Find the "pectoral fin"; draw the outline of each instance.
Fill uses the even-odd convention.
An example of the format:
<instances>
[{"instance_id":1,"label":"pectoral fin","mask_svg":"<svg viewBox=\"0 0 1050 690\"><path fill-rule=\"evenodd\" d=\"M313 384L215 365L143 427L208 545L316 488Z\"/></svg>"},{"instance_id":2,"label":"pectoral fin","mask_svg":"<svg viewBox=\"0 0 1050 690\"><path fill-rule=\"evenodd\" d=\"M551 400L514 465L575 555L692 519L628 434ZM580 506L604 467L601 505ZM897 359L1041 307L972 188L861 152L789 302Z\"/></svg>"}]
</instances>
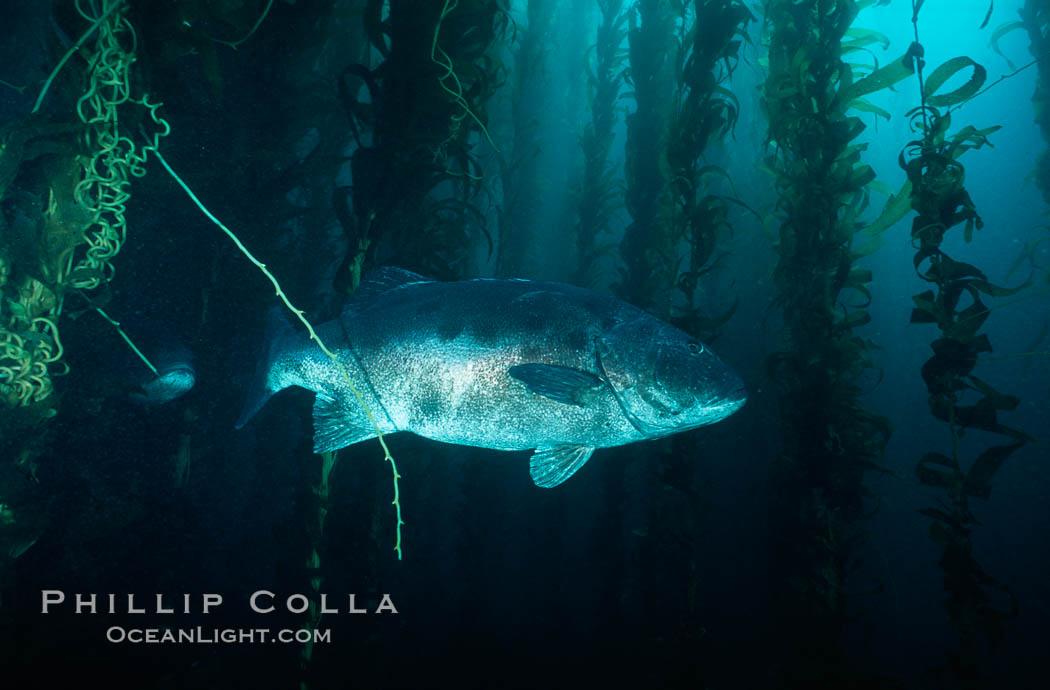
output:
<instances>
[{"instance_id":1,"label":"pectoral fin","mask_svg":"<svg viewBox=\"0 0 1050 690\"><path fill-rule=\"evenodd\" d=\"M605 382L597 376L582 370L556 365L530 363L511 367L508 372L512 377L523 382L530 392L543 396L561 403L580 406L585 406Z\"/></svg>"},{"instance_id":2,"label":"pectoral fin","mask_svg":"<svg viewBox=\"0 0 1050 690\"><path fill-rule=\"evenodd\" d=\"M569 478L587 462L594 450L593 447L574 445L560 445L551 447L537 448L530 460L530 474L536 485L545 488L551 488L560 484Z\"/></svg>"}]
</instances>

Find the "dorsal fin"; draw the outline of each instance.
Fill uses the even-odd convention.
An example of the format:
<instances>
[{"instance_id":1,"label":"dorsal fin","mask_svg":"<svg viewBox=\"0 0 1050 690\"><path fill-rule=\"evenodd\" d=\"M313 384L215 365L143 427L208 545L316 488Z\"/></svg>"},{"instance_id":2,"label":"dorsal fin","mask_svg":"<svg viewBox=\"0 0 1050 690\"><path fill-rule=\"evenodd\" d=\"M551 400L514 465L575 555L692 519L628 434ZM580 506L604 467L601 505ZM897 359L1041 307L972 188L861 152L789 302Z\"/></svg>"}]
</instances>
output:
<instances>
[{"instance_id":1,"label":"dorsal fin","mask_svg":"<svg viewBox=\"0 0 1050 690\"><path fill-rule=\"evenodd\" d=\"M407 285L416 283L435 282L431 279L407 270L391 266L379 266L369 271L362 280L353 295L354 299L370 297Z\"/></svg>"}]
</instances>

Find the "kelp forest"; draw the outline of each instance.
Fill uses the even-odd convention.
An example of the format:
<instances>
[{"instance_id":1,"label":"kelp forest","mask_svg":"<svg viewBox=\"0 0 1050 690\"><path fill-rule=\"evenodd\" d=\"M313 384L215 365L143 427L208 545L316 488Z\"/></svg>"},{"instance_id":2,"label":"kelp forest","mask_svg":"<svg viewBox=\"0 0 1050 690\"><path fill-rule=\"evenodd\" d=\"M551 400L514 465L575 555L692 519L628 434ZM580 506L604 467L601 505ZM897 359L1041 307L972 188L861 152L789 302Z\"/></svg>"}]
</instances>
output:
<instances>
[{"instance_id":1,"label":"kelp forest","mask_svg":"<svg viewBox=\"0 0 1050 690\"><path fill-rule=\"evenodd\" d=\"M39 688L87 680L117 688L529 688L533 687L983 689L1043 687L1050 630L1050 452L1050 0L56 0L5 4L0 61L0 677ZM644 349L610 354L604 334L574 340L597 369L524 380L529 364L496 373L574 411L607 389L618 404L588 432L599 439L582 457L518 443L445 442L386 423L396 405L371 381L402 374L426 416L442 396L436 368L371 371L354 348L388 317L390 361L458 339L461 327L426 341L411 328L452 304L436 297L414 303L405 331L394 328L393 290L482 279L482 298L456 307L494 330L510 317L485 301L509 284L528 298L578 285L591 303L626 303L677 329L694 353L713 352L743 380L748 402L700 429L649 435L636 407L677 416L671 392L647 393ZM497 337L489 347L543 353L560 343L541 313L521 346ZM638 400L624 398L605 366L637 367ZM327 372L320 388L309 388L280 366ZM464 406L464 429L492 427L483 410ZM538 460L572 465L546 484ZM602 443L621 421L641 436Z\"/></svg>"}]
</instances>

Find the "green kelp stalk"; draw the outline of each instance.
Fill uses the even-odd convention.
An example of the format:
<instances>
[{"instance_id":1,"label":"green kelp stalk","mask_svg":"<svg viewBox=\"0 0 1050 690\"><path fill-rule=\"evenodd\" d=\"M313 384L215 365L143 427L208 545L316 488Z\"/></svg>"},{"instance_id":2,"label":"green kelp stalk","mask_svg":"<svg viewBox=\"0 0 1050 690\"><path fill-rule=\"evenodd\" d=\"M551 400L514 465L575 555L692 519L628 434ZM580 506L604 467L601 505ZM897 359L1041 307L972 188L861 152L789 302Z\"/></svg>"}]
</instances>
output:
<instances>
[{"instance_id":1,"label":"green kelp stalk","mask_svg":"<svg viewBox=\"0 0 1050 690\"><path fill-rule=\"evenodd\" d=\"M363 25L376 65L369 60L346 67L338 78L338 91L356 146L351 158L352 186L335 192L336 212L350 243L336 279L344 294L353 293L368 265L378 262L410 267L432 275L451 279L468 271L471 250L479 236L488 237L484 216L474 202L484 178L474 146L496 147L486 128L488 99L498 87L502 66L497 56L510 21L505 1L453 0L429 3L370 0L364 6ZM323 581L325 531L331 475L338 461L335 452L320 456L309 491L300 496L312 546L307 562L312 591L319 592ZM370 539L379 545L387 538L381 522L389 507L380 499L369 508ZM362 547L363 571L381 572L372 548ZM314 649L308 644L301 655L302 670L309 674ZM351 463L367 483L377 479L373 468ZM309 625L316 629L320 616L313 606Z\"/></svg>"},{"instance_id":2,"label":"green kelp stalk","mask_svg":"<svg viewBox=\"0 0 1050 690\"><path fill-rule=\"evenodd\" d=\"M724 138L734 127L738 113L738 99L725 85L735 67L741 43L747 39L746 26L754 18L743 4L734 0L701 0L681 4L641 1L629 15L630 77L637 108L627 119L626 164L627 208L631 218L619 250L625 267L619 289L621 296L705 339L711 339L718 325L731 315L733 307L718 317L705 316L696 304L702 277L716 268L722 256L716 252L717 240L728 232L729 199L709 191L712 179L729 177L722 168L705 162L711 144Z\"/></svg>"},{"instance_id":3,"label":"green kelp stalk","mask_svg":"<svg viewBox=\"0 0 1050 690\"><path fill-rule=\"evenodd\" d=\"M614 127L618 118L616 109L623 83L623 65L625 58L622 46L626 33L627 16L623 0L598 0L601 17L594 45L588 56L593 55L593 63L588 59L587 68L591 121L586 125L581 137L581 146L584 162L583 177L577 197L578 224L576 229L577 267L573 282L580 285L595 286L599 272L599 260L608 253L610 247L599 244L600 238L607 235L618 207L618 190L615 179L616 169L609 157L614 137Z\"/></svg>"},{"instance_id":4,"label":"green kelp stalk","mask_svg":"<svg viewBox=\"0 0 1050 690\"><path fill-rule=\"evenodd\" d=\"M666 320L670 319L673 293L675 285L678 247L672 235L674 205L671 185L672 177L668 155L677 74L675 64L681 50L676 30L676 15L671 4L660 0L639 0L630 14L629 46L630 84L634 89L636 111L627 117L627 138L625 155L626 205L632 220L626 229L619 251L625 265L619 291L624 299L648 310Z\"/></svg>"},{"instance_id":5,"label":"green kelp stalk","mask_svg":"<svg viewBox=\"0 0 1050 690\"><path fill-rule=\"evenodd\" d=\"M410 267L437 277L454 278L464 272L479 234L488 237L484 215L472 200L480 191L484 175L473 148L478 144L495 147L486 128L486 105L499 83L502 67L497 55L510 22L505 2L497 0L469 0L428 3L368 1L363 16L364 30L379 65L354 64L342 70L338 82L339 94L357 147L351 156L352 187L336 192L336 212L349 238L349 249L337 278L349 293L355 288L366 266L376 261Z\"/></svg>"},{"instance_id":6,"label":"green kelp stalk","mask_svg":"<svg viewBox=\"0 0 1050 690\"><path fill-rule=\"evenodd\" d=\"M476 145L497 149L486 128L488 100L499 86L502 68L498 54L510 22L505 0L454 0L421 3L404 0L368 0L363 17L367 38L380 60L375 67L357 63L346 68L339 79L339 91L357 147L351 158L353 184L340 201L340 216L352 247L342 270L355 271L379 258L383 262L408 267L436 277L452 278L467 272L470 250L482 236L490 241L484 215L473 200L480 191L484 176L475 149Z\"/></svg>"},{"instance_id":7,"label":"green kelp stalk","mask_svg":"<svg viewBox=\"0 0 1050 690\"><path fill-rule=\"evenodd\" d=\"M1021 24L1030 37L1030 52L1038 60L1036 86L1032 99L1035 112L1035 121L1043 135L1044 142L1050 145L1050 0L1027 0L1020 11ZM1050 149L1044 149L1038 156L1035 174L1035 181L1041 192L1045 201L1050 204Z\"/></svg>"},{"instance_id":8,"label":"green kelp stalk","mask_svg":"<svg viewBox=\"0 0 1050 690\"><path fill-rule=\"evenodd\" d=\"M739 50L743 42L750 40L746 29L754 17L744 4L736 0L694 0L693 7L683 6L679 33L680 51L677 63L678 85L675 91L667 152L667 159L672 175L673 223L671 233L674 240L688 248L686 259L679 264L675 281L677 303L671 314L674 324L706 341L715 339L718 329L736 310L736 301L720 314L707 314L698 302L702 294L702 278L718 268L727 252L718 250L718 241L729 235L732 229L728 221L732 198L712 192L715 181L730 179L724 168L707 162L706 157L712 144L722 141L734 129L739 113L739 101L727 85L737 64Z\"/></svg>"},{"instance_id":9,"label":"green kelp stalk","mask_svg":"<svg viewBox=\"0 0 1050 690\"><path fill-rule=\"evenodd\" d=\"M540 155L546 133L542 129L535 104L546 102L547 75L544 66L557 4L555 0L528 0L526 8L526 26L517 28L513 70L509 85L510 115L513 131L511 140L499 156L502 197L499 210L499 240L496 275L507 277L527 277L531 275L529 268L537 258L530 254L540 229L533 226L543 198L543 171L540 167Z\"/></svg>"},{"instance_id":10,"label":"green kelp stalk","mask_svg":"<svg viewBox=\"0 0 1050 690\"><path fill-rule=\"evenodd\" d=\"M939 564L944 572L945 606L959 642L959 649L947 651L949 667L959 687L969 690L986 687L980 668L979 635L983 635L992 649L1005 636L1004 624L1019 612L1010 588L990 576L976 560L972 532L979 523L970 509L969 498L989 499L993 476L1009 456L1031 440L1026 433L998 422L998 413L1015 409L1021 401L1015 396L1003 394L973 374L981 354L993 350L987 334L979 332L993 309L985 305L981 297L1007 297L1029 286L1008 289L992 284L978 267L951 259L940 247L947 231L961 225L965 243L984 225L965 186L965 170L958 158L967 151L989 145L988 136L1000 127L979 130L969 125L951 134L951 107L977 94L985 79L985 69L968 58L955 58L938 67L924 81L918 27L919 3L913 2L915 41L912 52L918 65L921 105L910 113L913 131L922 132L922 138L909 143L900 157L911 187L911 208L916 211L911 230L915 271L934 288L914 296L911 323L936 324L941 336L932 342L933 356L921 367L933 416L949 425L951 453L927 452L915 468L922 484L944 490L944 499L921 513L932 519L928 534L943 550ZM978 429L1002 436L1007 443L983 449L965 469L959 442L966 429ZM952 73L972 66L973 76L963 87L944 95L934 94Z\"/></svg>"},{"instance_id":11,"label":"green kelp stalk","mask_svg":"<svg viewBox=\"0 0 1050 690\"><path fill-rule=\"evenodd\" d=\"M860 254L853 248L867 200L865 186L876 176L860 159L864 146L852 142L865 125L846 111L858 98L909 74L898 61L854 83L852 66L842 60L848 33L861 5L851 0L820 0L811 3L771 0L765 4L769 70L763 91L769 122L769 167L775 174L780 225L774 278L788 338L784 350L769 357L770 375L779 385L783 455L780 468L775 595L778 601L783 657L777 660L778 681L789 687L819 687L834 677L839 686L856 677L847 660L842 636L847 620L847 585L863 530L864 472L877 468L890 432L887 420L861 407L859 382L874 366L869 353L874 345L853 331L869 321L871 271L853 267Z\"/></svg>"},{"instance_id":12,"label":"green kelp stalk","mask_svg":"<svg viewBox=\"0 0 1050 690\"><path fill-rule=\"evenodd\" d=\"M752 15L741 2L721 0L698 0L694 3L638 2L629 14L630 86L634 86L635 112L628 117L625 163L627 206L631 219L619 248L624 267L618 290L623 297L709 342L736 307L711 318L697 305L705 276L717 267L720 256L716 248L729 231L727 218L730 201L710 191L714 179L728 177L722 169L705 162L711 148L731 131L738 115L737 99L727 86ZM704 494L697 479L697 459L703 456L702 435L673 437L649 446L659 458L647 487L647 524L631 531L637 537L635 562L646 564L640 575L642 586L663 610L679 610L673 621L658 621L653 629L645 631L654 663L664 654L669 628L681 647L671 653L694 661L681 670L683 682L704 683L703 640L705 634L700 607L704 564L703 531ZM613 501L618 495L615 483L605 482Z\"/></svg>"},{"instance_id":13,"label":"green kelp stalk","mask_svg":"<svg viewBox=\"0 0 1050 690\"><path fill-rule=\"evenodd\" d=\"M623 46L626 35L627 17L624 0L598 0L601 17L593 48L587 54L587 68L591 120L585 127L580 140L584 163L582 180L576 199L578 219L576 228L577 262L573 283L593 287L602 273L598 262L616 248L607 238L621 202L615 164L610 157L618 115L617 108L624 81L623 70L626 57ZM597 607L601 617L595 627L614 636L624 629L620 584L623 580L624 566L621 558L606 556L621 549L624 534L623 509L627 497L622 463L611 461L599 464L603 501L602 511L591 535L590 558L606 562L602 569L604 576L595 583Z\"/></svg>"}]
</instances>

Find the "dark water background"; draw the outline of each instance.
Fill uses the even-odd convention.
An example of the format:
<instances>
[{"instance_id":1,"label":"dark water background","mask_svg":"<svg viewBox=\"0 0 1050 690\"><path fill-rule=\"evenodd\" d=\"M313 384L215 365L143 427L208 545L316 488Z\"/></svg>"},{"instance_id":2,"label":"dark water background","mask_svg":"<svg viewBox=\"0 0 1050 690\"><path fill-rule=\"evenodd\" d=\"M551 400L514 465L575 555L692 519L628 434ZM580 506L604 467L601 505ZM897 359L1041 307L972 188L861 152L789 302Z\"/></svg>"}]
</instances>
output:
<instances>
[{"instance_id":1,"label":"dark water background","mask_svg":"<svg viewBox=\"0 0 1050 690\"><path fill-rule=\"evenodd\" d=\"M36 476L46 503L47 528L11 569L0 609L3 676L32 679L32 688L89 677L113 687L165 688L362 687L786 687L784 650L796 627L778 602L784 579L774 538L784 517L777 394L764 363L786 337L775 304L773 235L744 210L734 210L726 260L703 287L712 308L740 302L713 345L749 385L750 402L730 420L680 437L600 451L578 475L554 490L537 489L527 475L528 455L444 445L404 434L387 439L402 474L404 560L395 559L390 470L374 441L343 450L331 478L322 549L322 590L343 609L349 591L371 610L389 592L399 614L324 616L332 637L302 670L299 645L153 645L105 642L108 626L300 629L303 615L252 613L246 599L255 590L308 594L309 483L318 470L311 448L310 394L282 392L243 431L233 429L255 366L273 290L155 164L131 188L128 241L117 259L109 306L129 330L147 319L161 319L196 353L197 385L188 396L156 409L127 403L122 389L137 365L108 325L89 313L62 325L70 374L59 380L59 414L47 424ZM348 245L332 210L332 188L353 181L346 162L356 148L334 92L338 70L366 55L355 2L276 2L255 36L236 50L167 37L170 3L136 3L146 89L162 102L173 131L161 151L201 197L278 276L295 303L322 321L337 307L335 276ZM1038 439L1011 456L996 475L989 500L973 500L975 556L986 571L1015 592L1020 608L996 648L979 645L985 688L1041 687L1050 632L1050 485L1046 433L1050 396L1050 357L997 357L1048 349L1037 337L1050 317L1045 278L1027 264L1008 274L1024 243L1043 235L1046 205L1029 176L1045 144L1033 120L1034 67L1008 79L955 113L957 124L1002 125L988 148L966 154L966 185L987 225L968 245L950 232L945 251L979 266L994 283L1016 285L1033 274L1034 288L994 312L985 327L995 349L976 373L1022 401L1004 420ZM940 667L957 640L944 609L939 547L927 536L928 519L917 513L944 495L917 481L914 467L921 454L950 448L948 427L931 416L920 371L936 333L932 326L908 324L912 296L925 288L913 271L907 219L886 233L886 245L862 263L874 272L870 322L861 332L881 347L862 402L893 422L882 474L864 475L872 515L861 525L869 538L857 546L841 643L850 658L843 676L827 676L827 687L956 687L957 679ZM537 146L516 182L528 200L517 209L521 252L511 263L520 277L569 281L573 279L573 189L580 177L579 135L589 115L582 64L599 18L591 3L562 1L542 45L540 72L518 81L512 47L503 47L507 80L488 105L488 129L505 148L526 119ZM765 75L751 45L730 83L741 104L735 133L707 155L731 174L737 196L768 219L777 200L771 176L762 167L767 132L758 88ZM0 91L0 121L24 117L54 61L43 42L53 31L48 3L5 3L0 78L31 88ZM922 12L922 39L931 65L964 53L987 67L991 80L1012 70L988 47L989 29L979 30L987 3L930 1ZM221 593L226 603L212 614L116 616L39 612L42 589L139 596ZM889 122L865 116L865 160L894 193L904 179L896 156L912 137L903 113L915 106L916 86L909 80L871 99L893 115ZM855 25L887 33L894 46L879 59L899 55L911 40L911 7L899 1L863 12ZM481 236L442 279L502 273ZM490 181L480 204L497 243L501 187ZM67 119L76 85L58 78L50 117ZM1019 65L1030 60L1026 35L1019 30L1002 39L1002 51ZM245 22L208 24L217 35L243 34L264 3L245 3ZM499 159L477 134L471 144L487 176L498 178ZM688 457L687 493L665 481L671 457ZM597 289L611 290L618 277L616 253L600 262ZM624 125L621 110L610 157L622 180ZM1020 2L999 2L988 27L1015 19ZM971 431L962 444L972 454L997 439ZM327 159L296 167L315 143L331 147ZM191 461L184 481L174 478L179 448ZM610 241L617 242L628 219L621 206ZM407 254L388 248L375 259L401 263ZM185 12L208 18L207 3L186 3ZM528 34L523 7L516 6L519 41ZM1046 270L1049 244L1044 239L1035 261ZM526 104L515 114L511 90ZM750 33L758 43L761 12Z\"/></svg>"}]
</instances>

